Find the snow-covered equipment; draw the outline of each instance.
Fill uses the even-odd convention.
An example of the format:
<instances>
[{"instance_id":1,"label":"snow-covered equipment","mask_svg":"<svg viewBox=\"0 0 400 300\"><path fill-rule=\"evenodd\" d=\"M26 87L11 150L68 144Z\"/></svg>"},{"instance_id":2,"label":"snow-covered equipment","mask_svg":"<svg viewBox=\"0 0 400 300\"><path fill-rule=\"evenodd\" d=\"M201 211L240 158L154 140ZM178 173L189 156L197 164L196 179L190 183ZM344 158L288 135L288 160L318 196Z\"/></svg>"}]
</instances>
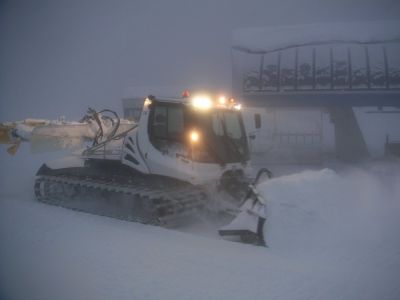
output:
<instances>
[{"instance_id":1,"label":"snow-covered equipment","mask_svg":"<svg viewBox=\"0 0 400 300\"><path fill-rule=\"evenodd\" d=\"M7 151L14 155L21 141L30 142L33 152L63 149L76 149L69 156L50 162L44 163L38 171L35 183L35 196L40 201L82 211L149 224L168 226L188 215L201 211L212 211L218 214L234 216L238 213L242 197L245 193L251 169L247 139L241 114L241 106L232 99L221 98L213 99L207 95L186 96L178 99L165 99L149 96L144 100L140 118L136 121L120 119L116 113L110 110L95 111L91 108L79 122L66 122L63 117L56 121L40 120L26 120L18 122L0 124L0 143L12 145Z\"/></svg>"}]
</instances>

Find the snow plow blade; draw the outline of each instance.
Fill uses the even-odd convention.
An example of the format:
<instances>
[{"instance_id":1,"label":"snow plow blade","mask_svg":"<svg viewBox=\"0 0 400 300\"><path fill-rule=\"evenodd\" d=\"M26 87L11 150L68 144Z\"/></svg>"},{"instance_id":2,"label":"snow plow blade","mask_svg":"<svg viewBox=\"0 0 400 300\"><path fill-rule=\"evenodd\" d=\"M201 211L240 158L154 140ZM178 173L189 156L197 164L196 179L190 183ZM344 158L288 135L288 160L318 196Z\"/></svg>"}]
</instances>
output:
<instances>
[{"instance_id":1,"label":"snow plow blade","mask_svg":"<svg viewBox=\"0 0 400 300\"><path fill-rule=\"evenodd\" d=\"M266 202L258 192L254 185L249 185L249 189L244 201L244 202L240 208L240 213L227 225L219 229L219 235L223 237L240 237L241 242L251 244L267 247L264 236L264 227L267 216L266 211ZM266 173L270 179L273 173L266 169L261 169L258 173L256 178L254 184L258 182L262 174Z\"/></svg>"},{"instance_id":2,"label":"snow plow blade","mask_svg":"<svg viewBox=\"0 0 400 300\"><path fill-rule=\"evenodd\" d=\"M229 224L219 229L219 235L225 237L239 237L242 242L255 245L266 246L264 238L264 230L263 230L266 219L265 209L265 205L261 203L256 199L248 198L241 208L241 211L233 221Z\"/></svg>"}]
</instances>

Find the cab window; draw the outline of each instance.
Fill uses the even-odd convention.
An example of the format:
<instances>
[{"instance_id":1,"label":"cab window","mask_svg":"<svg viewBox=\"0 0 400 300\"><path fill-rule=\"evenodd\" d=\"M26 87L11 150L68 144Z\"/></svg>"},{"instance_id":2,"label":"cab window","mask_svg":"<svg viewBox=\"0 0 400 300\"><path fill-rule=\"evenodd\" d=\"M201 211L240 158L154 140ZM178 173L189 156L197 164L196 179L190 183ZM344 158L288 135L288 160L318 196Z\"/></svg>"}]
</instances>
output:
<instances>
[{"instance_id":1,"label":"cab window","mask_svg":"<svg viewBox=\"0 0 400 300\"><path fill-rule=\"evenodd\" d=\"M183 109L181 106L164 104L157 104L153 109L151 116L150 124L149 128L151 139L154 141L175 142L179 142L183 140L184 130L184 118Z\"/></svg>"},{"instance_id":2,"label":"cab window","mask_svg":"<svg viewBox=\"0 0 400 300\"><path fill-rule=\"evenodd\" d=\"M151 131L154 138L163 139L167 138L167 116L168 116L166 107L158 106L159 107L155 107L152 123Z\"/></svg>"},{"instance_id":3,"label":"cab window","mask_svg":"<svg viewBox=\"0 0 400 300\"><path fill-rule=\"evenodd\" d=\"M182 107L169 107L167 110L168 121L167 124L167 135L169 139L177 140L181 140L184 130L184 123L183 112Z\"/></svg>"}]
</instances>

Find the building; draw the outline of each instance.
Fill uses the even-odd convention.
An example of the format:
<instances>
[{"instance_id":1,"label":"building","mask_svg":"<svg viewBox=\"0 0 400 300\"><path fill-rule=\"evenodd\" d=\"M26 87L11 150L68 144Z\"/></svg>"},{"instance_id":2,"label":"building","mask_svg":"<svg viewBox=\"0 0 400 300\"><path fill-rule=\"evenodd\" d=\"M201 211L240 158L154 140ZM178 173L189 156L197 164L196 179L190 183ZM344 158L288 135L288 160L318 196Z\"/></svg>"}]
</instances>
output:
<instances>
[{"instance_id":1,"label":"building","mask_svg":"<svg viewBox=\"0 0 400 300\"><path fill-rule=\"evenodd\" d=\"M383 154L383 150L375 151L384 148L386 136L391 140L400 138L400 22L394 21L385 22L317 24L249 29L241 29L234 32L232 49L233 89L235 96L242 99L249 106L266 108L266 115L271 114L273 132L264 131L264 139L270 139L277 149L284 145L283 141L293 140L292 144L297 144L298 150L305 147L307 139L311 139L315 147L309 149L320 149L319 156L330 153L345 161L355 161L371 155ZM365 124L365 114L369 114L369 119L377 122L371 131L372 124ZM315 128L299 125L307 121L314 120ZM381 132L371 140L369 132L376 132L379 126ZM382 123L377 116L387 121Z\"/></svg>"}]
</instances>

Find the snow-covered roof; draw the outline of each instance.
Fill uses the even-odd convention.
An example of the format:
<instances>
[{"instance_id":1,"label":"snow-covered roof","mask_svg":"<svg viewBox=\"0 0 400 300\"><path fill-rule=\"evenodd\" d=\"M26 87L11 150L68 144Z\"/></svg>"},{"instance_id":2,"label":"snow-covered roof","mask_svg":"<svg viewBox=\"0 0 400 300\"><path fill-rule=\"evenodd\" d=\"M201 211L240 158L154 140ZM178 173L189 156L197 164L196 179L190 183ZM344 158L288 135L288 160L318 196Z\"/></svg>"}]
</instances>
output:
<instances>
[{"instance_id":1,"label":"snow-covered roof","mask_svg":"<svg viewBox=\"0 0 400 300\"><path fill-rule=\"evenodd\" d=\"M234 49L250 52L269 52L297 46L303 46L311 44L346 43L375 43L393 41L400 41L400 20L385 21L340 23L328 23L285 26L258 28L250 28L238 29L233 32L232 45Z\"/></svg>"}]
</instances>

